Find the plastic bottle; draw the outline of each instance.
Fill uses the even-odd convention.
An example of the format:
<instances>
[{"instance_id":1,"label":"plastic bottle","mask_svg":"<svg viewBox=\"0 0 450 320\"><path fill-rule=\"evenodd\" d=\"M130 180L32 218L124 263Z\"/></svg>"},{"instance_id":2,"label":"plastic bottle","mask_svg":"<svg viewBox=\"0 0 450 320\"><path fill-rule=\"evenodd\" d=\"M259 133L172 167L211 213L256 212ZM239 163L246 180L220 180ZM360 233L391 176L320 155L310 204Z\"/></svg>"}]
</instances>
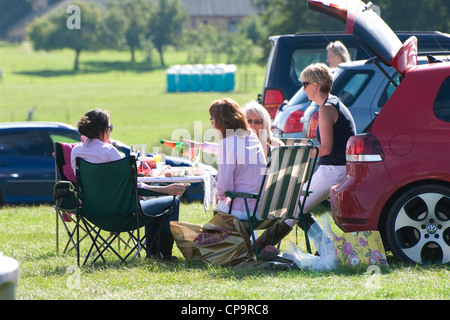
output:
<instances>
[{"instance_id":1,"label":"plastic bottle","mask_svg":"<svg viewBox=\"0 0 450 320\"><path fill-rule=\"evenodd\" d=\"M183 142L175 142L161 139L160 142L162 144L176 151L181 155L189 155L189 145Z\"/></svg>"}]
</instances>

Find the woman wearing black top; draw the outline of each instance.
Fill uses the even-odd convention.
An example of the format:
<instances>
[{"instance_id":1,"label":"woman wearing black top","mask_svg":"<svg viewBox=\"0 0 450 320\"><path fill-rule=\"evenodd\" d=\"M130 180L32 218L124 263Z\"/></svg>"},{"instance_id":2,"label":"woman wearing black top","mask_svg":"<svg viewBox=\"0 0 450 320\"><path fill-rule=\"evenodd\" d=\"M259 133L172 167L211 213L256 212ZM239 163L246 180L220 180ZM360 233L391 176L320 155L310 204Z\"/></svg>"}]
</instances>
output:
<instances>
[{"instance_id":1,"label":"woman wearing black top","mask_svg":"<svg viewBox=\"0 0 450 320\"><path fill-rule=\"evenodd\" d=\"M347 140L352 136L356 134L355 124L352 116L345 105L336 97L330 94L333 82L333 77L329 67L322 63L315 63L305 68L300 75L300 79L303 84L303 88L309 99L319 105L319 125L317 129L317 138L320 143L318 150L318 167L311 179L310 189L311 193L306 200L304 210L307 214L307 228L312 230L311 234L313 235L321 232L320 227L312 215L309 211L328 197L331 187L344 179L346 172L346 160L345 153ZM289 233L295 224L295 220L286 220L280 224L274 243L277 243ZM268 244L273 234L273 230L269 229L257 239L258 249L262 249Z\"/></svg>"}]
</instances>

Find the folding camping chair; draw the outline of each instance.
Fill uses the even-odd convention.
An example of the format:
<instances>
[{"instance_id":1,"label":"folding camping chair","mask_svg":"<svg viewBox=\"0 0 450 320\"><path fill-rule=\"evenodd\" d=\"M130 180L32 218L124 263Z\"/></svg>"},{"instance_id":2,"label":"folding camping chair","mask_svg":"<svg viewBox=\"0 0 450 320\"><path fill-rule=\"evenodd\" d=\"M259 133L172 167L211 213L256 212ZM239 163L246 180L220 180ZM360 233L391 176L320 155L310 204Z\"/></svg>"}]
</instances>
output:
<instances>
[{"instance_id":1,"label":"folding camping chair","mask_svg":"<svg viewBox=\"0 0 450 320\"><path fill-rule=\"evenodd\" d=\"M72 248L76 249L76 245L74 237L76 229L75 226L76 223L75 216L77 206L76 202L75 185L75 174L74 174L70 164L70 155L72 148L76 144L55 142L54 147L55 169L55 183L53 196L55 201L56 221L56 247L57 255L59 252L59 223L61 222L68 236L68 240L64 248L63 252L64 254L72 243Z\"/></svg>"},{"instance_id":2,"label":"folding camping chair","mask_svg":"<svg viewBox=\"0 0 450 320\"><path fill-rule=\"evenodd\" d=\"M306 199L309 194L309 188L310 178L313 173L309 166L315 166L317 158L317 152L312 161L310 161L312 149L318 149L310 143L301 145L289 146L281 146L273 149L271 158L266 168L266 172L258 194L238 192L226 192L225 195L231 198L229 213L231 213L233 202L235 198L243 198L246 208L247 220L241 220L246 227L252 237L255 253L259 261L259 253L256 245L255 230L267 229L279 221L286 219L293 219L300 220L305 227L306 222L303 210ZM248 206L248 199L256 199L256 203L254 211L250 212ZM309 239L306 231L305 236L307 251L311 253ZM307 187L302 192L304 184ZM304 199L300 202L300 195Z\"/></svg>"},{"instance_id":3,"label":"folding camping chair","mask_svg":"<svg viewBox=\"0 0 450 320\"><path fill-rule=\"evenodd\" d=\"M149 216L144 214L140 205L139 196L160 196L164 194L137 188L137 173L135 157L131 156L117 161L99 164L92 164L80 158L76 158L76 173L78 206L76 211L77 223L77 244L79 239L79 228L83 225L91 238L92 242L84 261L83 266L87 263L92 254L97 254L92 257L92 264L99 258L106 262L104 255L107 250L113 252L124 264L134 251L139 255L141 250L153 245L156 249L158 231L149 234L151 222L158 223L158 230L161 216L172 213L172 208L156 216ZM124 257L113 247L113 243L123 233L127 233L134 243ZM80 266L80 247L78 243L77 248L77 262ZM105 239L103 232L109 232L113 237ZM147 230L141 238L140 230L143 226ZM132 232L137 230L137 236ZM98 242L102 243L101 247Z\"/></svg>"}]
</instances>

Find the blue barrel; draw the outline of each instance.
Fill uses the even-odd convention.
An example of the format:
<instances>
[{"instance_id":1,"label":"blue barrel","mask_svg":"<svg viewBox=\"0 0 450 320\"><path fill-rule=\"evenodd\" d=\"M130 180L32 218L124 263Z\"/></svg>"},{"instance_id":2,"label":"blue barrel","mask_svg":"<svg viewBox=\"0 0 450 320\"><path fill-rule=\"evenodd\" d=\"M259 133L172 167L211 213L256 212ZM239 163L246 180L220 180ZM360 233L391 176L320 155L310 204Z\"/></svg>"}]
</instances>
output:
<instances>
[{"instance_id":1,"label":"blue barrel","mask_svg":"<svg viewBox=\"0 0 450 320\"><path fill-rule=\"evenodd\" d=\"M189 74L186 69L181 69L179 73L178 80L178 90L181 92L187 92L189 87Z\"/></svg>"},{"instance_id":2,"label":"blue barrel","mask_svg":"<svg viewBox=\"0 0 450 320\"><path fill-rule=\"evenodd\" d=\"M190 82L189 80L190 87L190 91L195 92L201 91L200 90L200 71L194 69L190 74Z\"/></svg>"},{"instance_id":3,"label":"blue barrel","mask_svg":"<svg viewBox=\"0 0 450 320\"><path fill-rule=\"evenodd\" d=\"M212 69L210 68L205 68L202 70L201 77L201 90L205 92L210 92L212 89L212 84L213 80Z\"/></svg>"},{"instance_id":4,"label":"blue barrel","mask_svg":"<svg viewBox=\"0 0 450 320\"><path fill-rule=\"evenodd\" d=\"M236 66L234 65L227 65L225 69L225 91L230 91L234 90L235 84L235 78Z\"/></svg>"},{"instance_id":5,"label":"blue barrel","mask_svg":"<svg viewBox=\"0 0 450 320\"><path fill-rule=\"evenodd\" d=\"M225 91L225 79L224 68L219 66L216 66L213 73L213 90L218 92Z\"/></svg>"},{"instance_id":6,"label":"blue barrel","mask_svg":"<svg viewBox=\"0 0 450 320\"><path fill-rule=\"evenodd\" d=\"M167 83L167 92L175 92L177 91L178 73L176 69L170 68L166 71Z\"/></svg>"}]
</instances>

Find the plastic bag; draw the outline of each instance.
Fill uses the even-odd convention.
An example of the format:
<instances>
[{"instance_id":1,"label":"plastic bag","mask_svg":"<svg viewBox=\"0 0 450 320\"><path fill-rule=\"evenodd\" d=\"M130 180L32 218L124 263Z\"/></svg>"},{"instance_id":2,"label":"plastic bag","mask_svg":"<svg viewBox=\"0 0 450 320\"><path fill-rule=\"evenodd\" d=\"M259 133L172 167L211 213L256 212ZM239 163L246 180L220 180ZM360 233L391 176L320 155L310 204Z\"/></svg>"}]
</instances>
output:
<instances>
[{"instance_id":1,"label":"plastic bag","mask_svg":"<svg viewBox=\"0 0 450 320\"><path fill-rule=\"evenodd\" d=\"M322 237L317 249L320 255L318 256L308 253L303 252L294 242L288 242L286 251L281 255L284 257L293 260L297 267L303 270L326 271L331 270L337 267L337 261L334 243L334 235L331 230L330 218L328 213L319 217L318 220L323 229Z\"/></svg>"}]
</instances>

